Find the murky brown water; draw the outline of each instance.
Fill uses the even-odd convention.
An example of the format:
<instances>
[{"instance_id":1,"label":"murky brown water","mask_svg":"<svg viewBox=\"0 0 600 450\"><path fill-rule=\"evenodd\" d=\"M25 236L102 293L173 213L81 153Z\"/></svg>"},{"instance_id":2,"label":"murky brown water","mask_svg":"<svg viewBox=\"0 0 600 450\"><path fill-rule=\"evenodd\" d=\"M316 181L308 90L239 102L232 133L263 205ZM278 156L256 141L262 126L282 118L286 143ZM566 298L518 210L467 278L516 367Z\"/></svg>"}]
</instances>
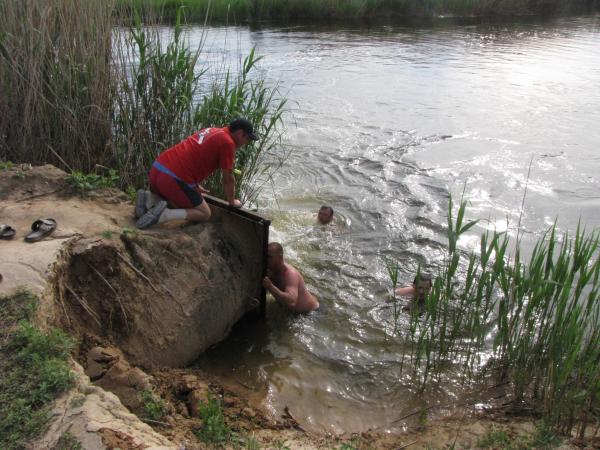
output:
<instances>
[{"instance_id":1,"label":"murky brown water","mask_svg":"<svg viewBox=\"0 0 600 450\"><path fill-rule=\"evenodd\" d=\"M388 423L424 404L445 403L461 397L462 388L452 373L441 387L418 394L410 378L399 375L400 345L386 337L392 318L391 307L383 302L389 285L383 257L393 257L401 263L401 281L409 284L419 263L433 272L443 257L445 216L450 192L457 198L464 189L471 217L487 219L472 233L475 240L485 227L508 228L514 234L531 163L522 227L533 237L558 218L560 229L574 229L580 217L590 228L600 226L600 17L557 19L549 22L475 25L438 24L432 27L375 26L368 29L335 28L210 29L206 49L221 59L224 48L233 62L255 45L269 80L279 81L293 108L287 138L293 153L276 177L273 191L265 191L260 210L273 218L272 239L283 243L288 260L300 270L323 306L319 312L294 318L273 305L266 323L240 325L230 339L199 360L200 367L257 389L257 396L277 417L286 405L305 428L339 432L376 428L396 430ZM322 203L335 207L338 226L326 228L314 226L315 213Z\"/></svg>"}]
</instances>

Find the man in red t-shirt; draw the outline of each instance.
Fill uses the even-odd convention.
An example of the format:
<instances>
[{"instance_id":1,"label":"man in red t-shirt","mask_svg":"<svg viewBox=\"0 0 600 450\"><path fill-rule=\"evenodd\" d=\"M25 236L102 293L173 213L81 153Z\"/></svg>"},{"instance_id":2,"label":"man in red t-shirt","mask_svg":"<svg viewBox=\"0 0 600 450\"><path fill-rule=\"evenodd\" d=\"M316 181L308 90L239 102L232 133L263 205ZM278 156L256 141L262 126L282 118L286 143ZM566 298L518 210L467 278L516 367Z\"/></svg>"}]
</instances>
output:
<instances>
[{"instance_id":1,"label":"man in red t-shirt","mask_svg":"<svg viewBox=\"0 0 600 450\"><path fill-rule=\"evenodd\" d=\"M235 198L235 179L233 173L236 149L250 142L258 139L251 123L246 119L240 118L232 121L226 128L204 128L178 144L161 153L154 162L149 174L151 192L140 190L136 201L136 227L143 229L158 223L162 223L172 220L206 221L211 217L211 211L201 194L207 191L199 184L220 168L224 192L229 205L241 207L241 202Z\"/></svg>"}]
</instances>

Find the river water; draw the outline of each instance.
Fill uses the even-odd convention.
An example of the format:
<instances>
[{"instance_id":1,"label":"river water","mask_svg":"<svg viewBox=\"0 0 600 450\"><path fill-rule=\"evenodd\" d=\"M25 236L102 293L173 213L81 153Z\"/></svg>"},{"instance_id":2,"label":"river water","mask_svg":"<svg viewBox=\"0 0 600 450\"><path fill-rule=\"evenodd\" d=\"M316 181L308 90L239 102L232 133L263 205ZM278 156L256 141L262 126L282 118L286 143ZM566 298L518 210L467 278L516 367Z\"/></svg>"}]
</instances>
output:
<instances>
[{"instance_id":1,"label":"river water","mask_svg":"<svg viewBox=\"0 0 600 450\"><path fill-rule=\"evenodd\" d=\"M283 243L287 260L299 269L322 304L321 311L304 316L290 316L271 303L266 323L242 323L229 339L199 359L199 367L253 389L257 400L277 418L287 410L308 430L350 433L373 428L395 432L407 423L393 421L423 406L458 402L465 389L451 373L441 386L419 393L409 375L400 373L401 345L389 337L393 311L387 302L389 282L384 261L388 257L400 262L400 283L409 285L419 264L434 274L444 256L444 234L449 195L469 201L468 217L484 219L461 244L468 251L484 229L508 230L513 237L520 217L526 245L557 219L560 230L574 230L580 218L590 228L600 226L600 16L533 22L474 24L438 23L426 26L319 27L211 28L206 35L205 57L236 62L253 47L265 58L259 64L270 83L277 83L290 101L285 139L291 154L260 201L260 212L272 218L271 239ZM315 226L316 211L322 203L335 209L336 224L326 227ZM199 38L202 29L192 29L192 46Z\"/></svg>"}]
</instances>

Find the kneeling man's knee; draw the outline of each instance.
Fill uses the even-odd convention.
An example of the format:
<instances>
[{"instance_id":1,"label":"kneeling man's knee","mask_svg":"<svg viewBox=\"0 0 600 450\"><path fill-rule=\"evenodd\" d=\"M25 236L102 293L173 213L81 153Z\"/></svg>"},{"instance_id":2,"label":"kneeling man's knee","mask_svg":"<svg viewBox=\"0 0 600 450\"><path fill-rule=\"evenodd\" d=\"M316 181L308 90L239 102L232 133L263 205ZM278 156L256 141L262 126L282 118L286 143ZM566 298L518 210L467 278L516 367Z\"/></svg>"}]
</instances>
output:
<instances>
[{"instance_id":1,"label":"kneeling man's knee","mask_svg":"<svg viewBox=\"0 0 600 450\"><path fill-rule=\"evenodd\" d=\"M210 218L212 213L210 208L201 209L201 210L204 216L208 219ZM205 202L204 203L205 205Z\"/></svg>"}]
</instances>

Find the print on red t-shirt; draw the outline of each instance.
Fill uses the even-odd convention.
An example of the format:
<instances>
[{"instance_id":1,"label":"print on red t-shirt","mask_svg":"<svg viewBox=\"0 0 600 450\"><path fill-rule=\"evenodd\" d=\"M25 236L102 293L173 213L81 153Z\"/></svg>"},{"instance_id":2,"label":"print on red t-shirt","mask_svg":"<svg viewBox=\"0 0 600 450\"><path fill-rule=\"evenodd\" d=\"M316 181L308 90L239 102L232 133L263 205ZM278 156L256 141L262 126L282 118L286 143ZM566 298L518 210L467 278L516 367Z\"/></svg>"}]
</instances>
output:
<instances>
[{"instance_id":1,"label":"print on red t-shirt","mask_svg":"<svg viewBox=\"0 0 600 450\"><path fill-rule=\"evenodd\" d=\"M235 143L227 126L222 128L209 128L203 129L176 145L163 152L158 156L157 161L172 171L183 181L189 184L202 182L218 169L227 170L233 170L235 155Z\"/></svg>"}]
</instances>

